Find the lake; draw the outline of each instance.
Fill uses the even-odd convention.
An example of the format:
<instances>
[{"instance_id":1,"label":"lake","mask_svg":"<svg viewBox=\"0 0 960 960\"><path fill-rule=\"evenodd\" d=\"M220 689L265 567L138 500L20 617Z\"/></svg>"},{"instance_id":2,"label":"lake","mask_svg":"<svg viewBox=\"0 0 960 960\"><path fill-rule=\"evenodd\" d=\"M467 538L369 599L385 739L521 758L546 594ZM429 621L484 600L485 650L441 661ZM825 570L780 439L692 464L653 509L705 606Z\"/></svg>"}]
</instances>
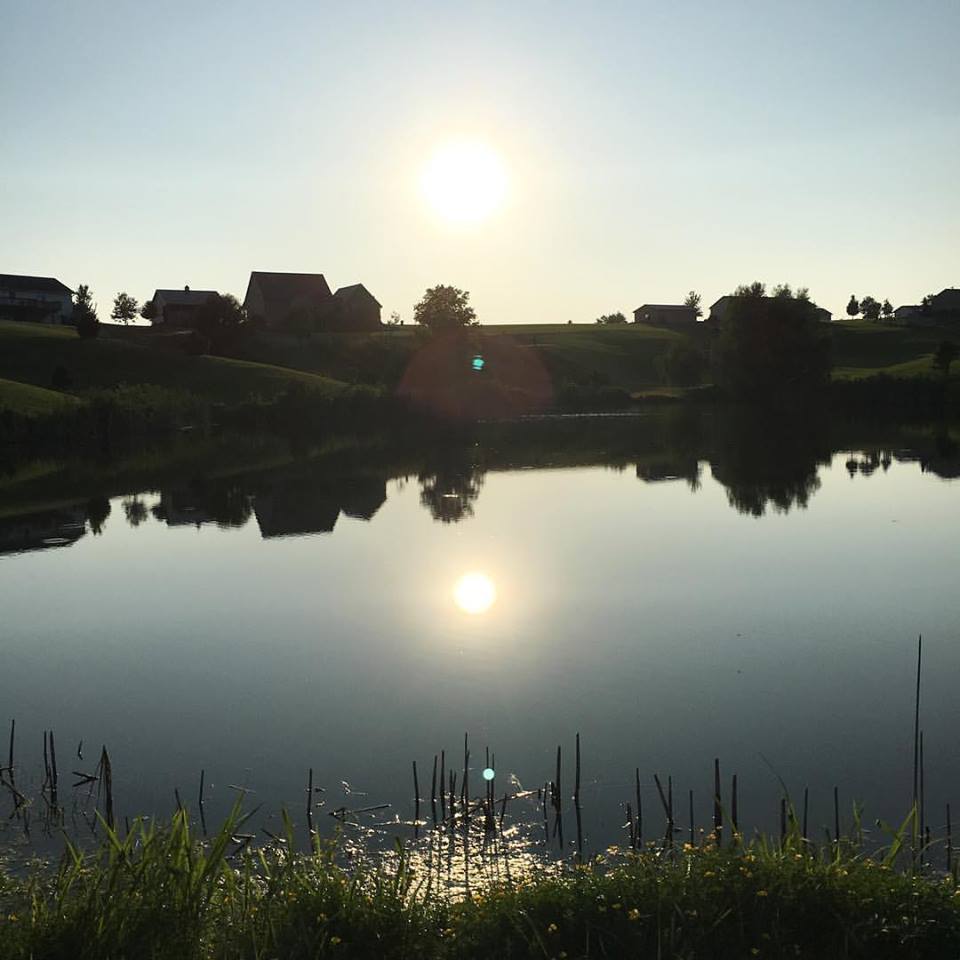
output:
<instances>
[{"instance_id":1,"label":"lake","mask_svg":"<svg viewBox=\"0 0 960 960\"><path fill-rule=\"evenodd\" d=\"M865 820L901 820L911 805L917 635L924 635L923 716L927 821L938 830L948 801L960 798L958 756L960 461L955 434L945 425L884 426L693 411L632 418L580 418L488 425L435 437L391 437L358 444L333 440L312 448L249 440L206 453L200 441L171 457L143 456L131 464L36 461L11 468L0 490L0 720L16 719L18 784L39 785L44 729L55 729L61 770L92 771L103 743L110 749L117 813L170 813L176 788L192 803L203 768L208 818L223 815L241 786L272 815L286 805L300 824L309 766L329 809L391 804L375 818L412 817L411 761L418 761L421 794L429 797L433 756L445 748L448 768L462 767L464 732L470 734L472 790L477 791L488 745L495 753L497 789L535 788L554 777L557 744L564 750L563 794L572 792L574 735L581 734L586 840L593 850L620 839L639 767L647 837L664 831L653 775L672 776L680 824L686 830L690 789L699 826L711 821L714 757L721 761L725 797L738 774L740 826L775 829L783 781L797 804L809 787L811 835L832 824L835 785L846 825L855 799L866 805Z\"/></svg>"}]
</instances>

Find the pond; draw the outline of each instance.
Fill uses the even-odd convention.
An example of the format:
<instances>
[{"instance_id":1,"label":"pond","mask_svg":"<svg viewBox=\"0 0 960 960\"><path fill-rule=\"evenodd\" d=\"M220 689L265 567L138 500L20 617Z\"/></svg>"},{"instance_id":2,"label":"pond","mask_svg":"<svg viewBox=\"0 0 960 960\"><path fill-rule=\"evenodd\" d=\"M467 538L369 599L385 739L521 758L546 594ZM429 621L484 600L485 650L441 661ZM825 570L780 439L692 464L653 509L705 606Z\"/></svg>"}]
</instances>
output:
<instances>
[{"instance_id":1,"label":"pond","mask_svg":"<svg viewBox=\"0 0 960 960\"><path fill-rule=\"evenodd\" d=\"M732 774L738 774L740 826L775 829L784 785L797 805L808 787L811 835L833 826L835 786L846 825L855 800L865 805L865 820L902 820L912 801L914 693L918 634L923 634L924 785L928 824L942 830L946 802L960 798L958 747L960 467L955 436L946 425L895 427L799 419L791 424L710 411L633 418L593 418L490 425L439 437L396 437L289 450L279 445L167 465L149 457L124 479L123 465L23 464L0 488L0 719L16 719L17 784L39 786L44 730L55 730L62 778L95 768L102 743L110 750L117 815L171 812L175 790L193 803L202 769L208 817L222 816L243 786L269 812L286 806L301 823L308 767L323 792L321 831L330 830L329 810L384 805L377 822L413 816L412 761L417 760L421 795L429 798L433 757L444 749L448 770L463 767L463 733L469 732L473 792L493 750L497 792L537 787L554 778L557 746L564 748L563 795L572 793L574 737L581 735L585 843L594 850L624 838L625 809L639 768L647 836L662 833L664 818L652 776L672 777L678 823L687 827L690 789L698 826L710 825L715 757L720 759L725 807Z\"/></svg>"}]
</instances>

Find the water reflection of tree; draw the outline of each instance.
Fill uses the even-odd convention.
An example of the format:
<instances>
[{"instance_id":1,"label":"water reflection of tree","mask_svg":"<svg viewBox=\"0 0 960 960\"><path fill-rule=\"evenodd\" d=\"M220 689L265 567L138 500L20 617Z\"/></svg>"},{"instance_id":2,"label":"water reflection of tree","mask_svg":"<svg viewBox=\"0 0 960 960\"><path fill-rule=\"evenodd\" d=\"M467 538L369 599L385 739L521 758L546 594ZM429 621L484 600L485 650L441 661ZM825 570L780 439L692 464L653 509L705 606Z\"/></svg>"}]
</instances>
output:
<instances>
[{"instance_id":1,"label":"water reflection of tree","mask_svg":"<svg viewBox=\"0 0 960 960\"><path fill-rule=\"evenodd\" d=\"M108 497L94 497L89 500L86 506L87 519L90 527L91 533L96 536L101 534L105 523L111 512L111 505Z\"/></svg>"},{"instance_id":2,"label":"water reflection of tree","mask_svg":"<svg viewBox=\"0 0 960 960\"><path fill-rule=\"evenodd\" d=\"M465 458L460 460L453 460L433 465L419 474L418 479L421 485L420 501L435 520L444 523L456 522L473 516L473 505L479 496L483 483L483 472Z\"/></svg>"},{"instance_id":3,"label":"water reflection of tree","mask_svg":"<svg viewBox=\"0 0 960 960\"><path fill-rule=\"evenodd\" d=\"M148 515L147 507L139 495L127 496L122 502L122 505L127 522L132 527L137 527L147 519Z\"/></svg>"},{"instance_id":4,"label":"water reflection of tree","mask_svg":"<svg viewBox=\"0 0 960 960\"><path fill-rule=\"evenodd\" d=\"M716 417L712 438L711 469L714 478L726 488L729 504L742 513L760 517L770 508L779 513L787 513L793 508L806 509L811 497L820 487L819 466L831 463L832 451L827 423L819 414L808 411L801 415L775 417L746 411L726 411Z\"/></svg>"}]
</instances>

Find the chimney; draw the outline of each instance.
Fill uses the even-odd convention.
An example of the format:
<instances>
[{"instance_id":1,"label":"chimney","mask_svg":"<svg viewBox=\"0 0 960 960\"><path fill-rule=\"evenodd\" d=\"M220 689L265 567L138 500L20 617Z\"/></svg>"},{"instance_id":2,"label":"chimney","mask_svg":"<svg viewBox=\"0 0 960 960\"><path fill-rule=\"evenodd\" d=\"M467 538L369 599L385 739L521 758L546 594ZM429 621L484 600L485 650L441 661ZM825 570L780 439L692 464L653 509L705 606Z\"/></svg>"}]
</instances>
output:
<instances>
[{"instance_id":1,"label":"chimney","mask_svg":"<svg viewBox=\"0 0 960 960\"><path fill-rule=\"evenodd\" d=\"M190 289L189 285L185 285L184 290L185 292L189 292L190 290Z\"/></svg>"}]
</instances>

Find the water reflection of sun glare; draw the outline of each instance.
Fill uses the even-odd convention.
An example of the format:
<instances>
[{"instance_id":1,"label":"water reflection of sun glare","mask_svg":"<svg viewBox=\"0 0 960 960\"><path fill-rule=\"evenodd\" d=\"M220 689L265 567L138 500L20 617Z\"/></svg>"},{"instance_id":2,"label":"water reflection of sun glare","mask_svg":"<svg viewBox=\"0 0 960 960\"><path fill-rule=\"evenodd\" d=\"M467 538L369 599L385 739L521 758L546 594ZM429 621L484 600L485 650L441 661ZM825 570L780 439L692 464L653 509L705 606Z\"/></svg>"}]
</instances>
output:
<instances>
[{"instance_id":1,"label":"water reflection of sun glare","mask_svg":"<svg viewBox=\"0 0 960 960\"><path fill-rule=\"evenodd\" d=\"M492 580L483 573L469 573L460 578L455 585L453 595L457 606L467 614L481 614L490 609L496 598L496 589Z\"/></svg>"}]
</instances>

